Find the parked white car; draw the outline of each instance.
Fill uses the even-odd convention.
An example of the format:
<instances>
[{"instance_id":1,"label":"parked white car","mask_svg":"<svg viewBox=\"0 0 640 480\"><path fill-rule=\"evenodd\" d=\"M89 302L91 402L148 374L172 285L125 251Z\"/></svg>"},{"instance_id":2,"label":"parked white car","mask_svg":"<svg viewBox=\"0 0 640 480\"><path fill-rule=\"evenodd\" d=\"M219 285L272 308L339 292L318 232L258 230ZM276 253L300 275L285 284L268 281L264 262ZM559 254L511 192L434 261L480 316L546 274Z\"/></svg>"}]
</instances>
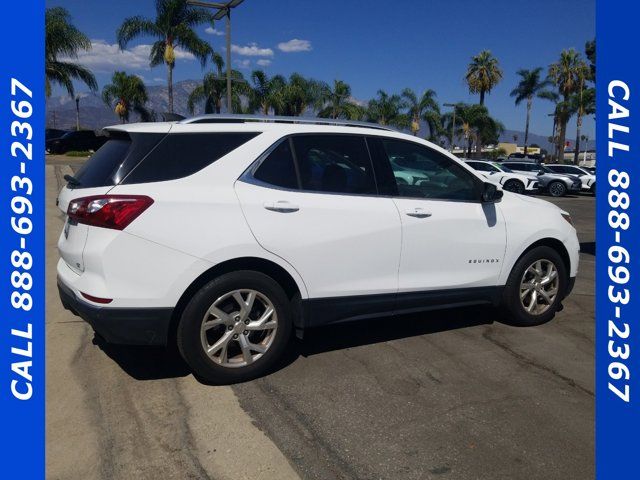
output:
<instances>
[{"instance_id":1,"label":"parked white car","mask_svg":"<svg viewBox=\"0 0 640 480\"><path fill-rule=\"evenodd\" d=\"M538 192L539 184L536 175L517 173L495 162L478 160L469 160L465 162L474 169L484 175L488 180L500 184L504 190L520 194Z\"/></svg>"},{"instance_id":2,"label":"parked white car","mask_svg":"<svg viewBox=\"0 0 640 480\"><path fill-rule=\"evenodd\" d=\"M577 176L582 181L582 190L590 192L595 195L596 191L596 176L586 168L574 165L560 164L547 164L546 167L556 173L567 174Z\"/></svg>"},{"instance_id":3,"label":"parked white car","mask_svg":"<svg viewBox=\"0 0 640 480\"><path fill-rule=\"evenodd\" d=\"M125 124L106 128L111 139L73 176L59 194L58 205L67 216L59 241L58 284L63 306L85 319L102 338L115 343L164 345L175 340L184 359L198 375L212 382L236 382L259 376L270 370L282 355L293 332L301 336L306 328L347 320L360 320L462 305L487 304L502 308L508 321L518 325L537 325L551 320L572 288L578 269L578 241L568 213L548 202L505 192L441 148L423 140L374 125L297 118L216 116L197 117L174 123ZM391 157L425 177L416 184L399 183Z\"/></svg>"}]
</instances>

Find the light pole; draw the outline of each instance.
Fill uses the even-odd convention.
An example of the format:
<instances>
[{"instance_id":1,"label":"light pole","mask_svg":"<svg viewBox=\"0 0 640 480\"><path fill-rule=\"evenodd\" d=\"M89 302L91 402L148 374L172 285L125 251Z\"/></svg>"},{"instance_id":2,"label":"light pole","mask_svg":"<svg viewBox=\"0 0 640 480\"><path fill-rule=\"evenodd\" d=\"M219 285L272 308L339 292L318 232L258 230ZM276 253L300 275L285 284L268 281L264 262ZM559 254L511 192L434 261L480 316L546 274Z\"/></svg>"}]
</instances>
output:
<instances>
[{"instance_id":1,"label":"light pole","mask_svg":"<svg viewBox=\"0 0 640 480\"><path fill-rule=\"evenodd\" d=\"M197 0L187 0L187 3L196 6L218 10L214 15L214 20L220 20L224 17L226 17L226 56L227 70L226 74L227 92L227 109L229 113L232 113L231 92L231 22L230 17L232 9L240 5L245 0L231 0L224 3L208 2Z\"/></svg>"},{"instance_id":2,"label":"light pole","mask_svg":"<svg viewBox=\"0 0 640 480\"><path fill-rule=\"evenodd\" d=\"M455 124L456 108L456 104L450 103L443 103L443 106L450 107L454 108L453 109L452 116L451 139L451 153L453 153L454 145L454 138Z\"/></svg>"}]
</instances>

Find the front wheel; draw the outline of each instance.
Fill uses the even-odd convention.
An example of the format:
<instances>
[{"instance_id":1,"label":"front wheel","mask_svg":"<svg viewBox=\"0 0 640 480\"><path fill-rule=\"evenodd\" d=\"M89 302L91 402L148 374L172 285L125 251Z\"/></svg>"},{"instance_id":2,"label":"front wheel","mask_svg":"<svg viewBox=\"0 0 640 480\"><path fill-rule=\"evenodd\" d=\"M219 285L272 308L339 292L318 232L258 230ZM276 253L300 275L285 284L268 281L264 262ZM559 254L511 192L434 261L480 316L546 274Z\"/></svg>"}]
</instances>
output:
<instances>
[{"instance_id":1,"label":"front wheel","mask_svg":"<svg viewBox=\"0 0 640 480\"><path fill-rule=\"evenodd\" d=\"M566 185L562 182L558 181L554 181L549 185L548 190L551 196L556 197L561 197L565 195L567 190L567 189Z\"/></svg>"},{"instance_id":2,"label":"front wheel","mask_svg":"<svg viewBox=\"0 0 640 480\"><path fill-rule=\"evenodd\" d=\"M551 320L557 311L567 289L567 273L565 264L557 251L547 246L540 246L532 249L522 256L513 267L503 291L502 306L507 315L507 322L519 326L531 326L543 324Z\"/></svg>"},{"instance_id":3,"label":"front wheel","mask_svg":"<svg viewBox=\"0 0 640 480\"><path fill-rule=\"evenodd\" d=\"M504 184L503 188L504 190L519 194L524 194L525 192L525 187L523 183L517 180L511 179L513 180L509 180Z\"/></svg>"},{"instance_id":4,"label":"front wheel","mask_svg":"<svg viewBox=\"0 0 640 480\"><path fill-rule=\"evenodd\" d=\"M234 383L255 378L268 372L280 358L284 352L291 336L292 326L292 316L290 302L282 288L271 278L261 273L252 271L239 271L220 276L205 285L190 301L183 312L177 331L177 343L182 356L195 373L206 380L215 383Z\"/></svg>"}]
</instances>

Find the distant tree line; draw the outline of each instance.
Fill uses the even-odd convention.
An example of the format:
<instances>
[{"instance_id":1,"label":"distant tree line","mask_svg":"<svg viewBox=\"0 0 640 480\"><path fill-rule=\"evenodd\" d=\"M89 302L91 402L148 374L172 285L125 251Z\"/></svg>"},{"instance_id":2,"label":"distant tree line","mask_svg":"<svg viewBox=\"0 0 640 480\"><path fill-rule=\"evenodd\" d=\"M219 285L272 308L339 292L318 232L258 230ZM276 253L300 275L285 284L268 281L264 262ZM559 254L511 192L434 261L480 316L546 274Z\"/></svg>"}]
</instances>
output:
<instances>
[{"instance_id":1,"label":"distant tree line","mask_svg":"<svg viewBox=\"0 0 640 480\"><path fill-rule=\"evenodd\" d=\"M192 54L205 69L207 64L213 65L213 70L205 74L201 83L190 93L187 106L191 113L203 107L205 113L218 113L222 111L297 116L312 114L326 118L370 121L407 130L417 136L426 124L425 138L442 145L452 142L463 141L465 156L481 156L483 145L496 144L504 129L503 124L491 116L485 105L485 98L504 77L498 60L486 49L471 58L464 77L470 93L479 95L478 104L456 103L450 111L442 114L435 90L427 89L419 94L407 87L397 94L381 90L367 103L358 102L352 96L350 84L337 79L330 84L295 73L287 78L281 75L268 76L263 70L254 70L247 79L239 70L232 70L231 105L226 105L227 86L222 56L195 33L194 28L204 24L213 24L213 17L208 11L187 4L185 0L156 0L156 16L152 19L136 16L125 19L115 34L121 50L139 36L151 36L155 39L150 52L150 66L165 65L167 70L168 110L174 112L173 81L177 48ZM517 70L520 81L511 92L516 105L526 102L524 145L525 153L529 147L529 122L534 98L553 102L553 135L548 139L554 146L553 157L563 159L569 119L575 116L577 120L574 163L577 163L581 140L587 140L581 132L583 117L595 114L595 40L585 44L585 58L574 49L563 50L557 62L550 64L545 74L543 67ZM77 58L80 51L91 49L91 41L72 24L69 12L63 8L55 7L46 9L46 39L45 54L46 96L50 97L52 84L58 84L74 97L74 81L83 82L91 91L97 91L97 83L93 73L81 65L60 58ZM129 121L132 111L144 121L154 120L156 114L147 109L148 94L142 78L122 71L115 71L110 84L103 87L102 98L123 123Z\"/></svg>"}]
</instances>

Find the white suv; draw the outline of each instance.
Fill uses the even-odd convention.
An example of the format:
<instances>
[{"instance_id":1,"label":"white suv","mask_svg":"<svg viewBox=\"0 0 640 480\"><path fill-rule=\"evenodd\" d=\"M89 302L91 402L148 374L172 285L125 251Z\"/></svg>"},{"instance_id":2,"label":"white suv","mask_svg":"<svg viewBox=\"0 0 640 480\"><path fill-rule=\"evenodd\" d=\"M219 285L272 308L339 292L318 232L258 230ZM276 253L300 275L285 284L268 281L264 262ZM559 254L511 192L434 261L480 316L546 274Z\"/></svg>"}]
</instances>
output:
<instances>
[{"instance_id":1,"label":"white suv","mask_svg":"<svg viewBox=\"0 0 640 480\"><path fill-rule=\"evenodd\" d=\"M521 194L537 192L539 188L539 183L537 177L532 174L517 173L498 163L489 161L475 160L469 160L465 162L475 170L478 171L489 180L502 186L503 190Z\"/></svg>"},{"instance_id":2,"label":"white suv","mask_svg":"<svg viewBox=\"0 0 640 480\"><path fill-rule=\"evenodd\" d=\"M267 373L282 354L293 332L334 322L465 305L488 304L501 307L514 325L535 325L551 320L572 287L578 268L578 240L568 214L550 203L502 191L444 150L424 140L372 125L293 118L217 116L198 117L175 123L131 124L106 128L110 139L76 174L59 194L59 205L68 217L59 241L58 285L63 305L86 320L100 336L113 343L164 345L175 341L188 364L198 374L212 382L236 382ZM420 174L420 181L409 185L394 174L395 163Z\"/></svg>"}]
</instances>

